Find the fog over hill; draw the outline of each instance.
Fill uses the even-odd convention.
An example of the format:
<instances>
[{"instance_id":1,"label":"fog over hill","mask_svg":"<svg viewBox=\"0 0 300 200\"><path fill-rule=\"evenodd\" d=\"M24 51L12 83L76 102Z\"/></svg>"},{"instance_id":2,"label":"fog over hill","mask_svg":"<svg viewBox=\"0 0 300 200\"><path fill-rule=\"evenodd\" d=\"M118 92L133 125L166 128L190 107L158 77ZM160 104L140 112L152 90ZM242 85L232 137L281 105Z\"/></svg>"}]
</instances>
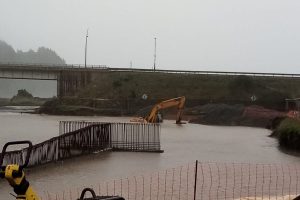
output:
<instances>
[{"instance_id":1,"label":"fog over hill","mask_svg":"<svg viewBox=\"0 0 300 200\"><path fill-rule=\"evenodd\" d=\"M9 45L5 42L0 40L0 63L23 63L30 64L34 63L53 64L65 64L65 60L58 56L55 51L45 47L39 47L37 51L30 50L26 52L24 52L20 50L15 51L12 46Z\"/></svg>"},{"instance_id":2,"label":"fog over hill","mask_svg":"<svg viewBox=\"0 0 300 200\"><path fill-rule=\"evenodd\" d=\"M5 42L0 39L0 63L7 63L42 64L65 64L65 60L58 56L55 51L45 47L39 47L36 51L32 50L26 51L18 50L14 50L14 48ZM56 96L56 82L54 81L25 80L20 80L0 79L0 98L10 98L16 94L19 89L26 89L35 96L42 97L49 97Z\"/></svg>"}]
</instances>

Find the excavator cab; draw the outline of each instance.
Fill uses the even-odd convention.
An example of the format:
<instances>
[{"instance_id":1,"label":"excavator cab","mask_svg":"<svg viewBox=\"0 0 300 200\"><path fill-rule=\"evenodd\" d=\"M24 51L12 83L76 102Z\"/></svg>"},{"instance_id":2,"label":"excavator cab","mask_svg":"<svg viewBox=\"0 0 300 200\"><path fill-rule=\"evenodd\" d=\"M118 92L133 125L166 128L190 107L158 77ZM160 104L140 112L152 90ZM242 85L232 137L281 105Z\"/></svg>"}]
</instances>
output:
<instances>
[{"instance_id":1,"label":"excavator cab","mask_svg":"<svg viewBox=\"0 0 300 200\"><path fill-rule=\"evenodd\" d=\"M40 199L28 182L25 177L24 169L28 166L33 146L30 141L17 141L13 142L9 142L4 145L2 152L0 156L0 178L6 179L13 188L15 193L17 194L16 199L19 200L38 200ZM5 157L8 154L7 149L8 147L14 145L21 145L27 144L26 153L25 159L23 164L11 164L3 165ZM126 200L122 197L116 196L96 196L95 192L91 188L87 188L82 191L80 198L77 200ZM89 191L92 195L92 197L88 198L83 197Z\"/></svg>"}]
</instances>

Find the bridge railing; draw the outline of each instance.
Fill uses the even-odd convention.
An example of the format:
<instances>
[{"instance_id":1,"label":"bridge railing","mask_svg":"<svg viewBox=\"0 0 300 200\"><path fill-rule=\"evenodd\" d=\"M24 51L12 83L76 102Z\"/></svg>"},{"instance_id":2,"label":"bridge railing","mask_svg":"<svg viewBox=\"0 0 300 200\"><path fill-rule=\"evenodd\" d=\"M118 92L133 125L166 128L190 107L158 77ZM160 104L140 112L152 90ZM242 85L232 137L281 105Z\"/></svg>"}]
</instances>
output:
<instances>
[{"instance_id":1,"label":"bridge railing","mask_svg":"<svg viewBox=\"0 0 300 200\"><path fill-rule=\"evenodd\" d=\"M294 73L296 74L290 73L275 73L253 72L244 72L222 71L208 71L202 70L204 71L198 70L176 70L158 69L154 70L150 68L125 68L109 67L106 65L87 65L87 66L80 64L28 64L0 63L0 69L13 69L13 68L21 70L39 70L43 69L52 70L73 70L71 69L78 70L103 70L113 72L137 72L160 73L168 73L175 74L173 73L182 74L188 74L211 75L219 75L234 76L241 75L252 76L275 77L300 78L300 74Z\"/></svg>"},{"instance_id":2,"label":"bridge railing","mask_svg":"<svg viewBox=\"0 0 300 200\"><path fill-rule=\"evenodd\" d=\"M209 75L217 75L236 76L241 75L250 76L254 76L273 77L290 77L288 78L300 77L300 74L282 73L274 73L254 72L244 72L216 71L202 71L182 70L170 70L158 69L154 71L153 69L147 69L129 68L109 68L108 67L109 71L130 72L149 72L153 73L154 72L159 73L163 73L182 74L190 74Z\"/></svg>"},{"instance_id":3,"label":"bridge railing","mask_svg":"<svg viewBox=\"0 0 300 200\"><path fill-rule=\"evenodd\" d=\"M21 70L52 70L50 71L57 70L105 70L109 68L105 65L89 65L85 66L80 64L43 64L45 63L37 64L22 64L4 63L0 63L0 70L2 69L6 69L6 70L10 69L10 70L14 69Z\"/></svg>"}]
</instances>

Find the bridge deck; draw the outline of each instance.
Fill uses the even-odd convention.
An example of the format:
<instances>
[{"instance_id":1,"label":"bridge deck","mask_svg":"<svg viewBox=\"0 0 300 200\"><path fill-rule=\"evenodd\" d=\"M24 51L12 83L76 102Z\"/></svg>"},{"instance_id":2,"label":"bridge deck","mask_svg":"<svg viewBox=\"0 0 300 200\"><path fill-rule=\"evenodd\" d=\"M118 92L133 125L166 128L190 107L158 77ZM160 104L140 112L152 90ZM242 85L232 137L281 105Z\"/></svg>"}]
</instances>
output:
<instances>
[{"instance_id":1,"label":"bridge deck","mask_svg":"<svg viewBox=\"0 0 300 200\"><path fill-rule=\"evenodd\" d=\"M0 63L0 77L2 71L25 71L45 73L53 73L57 74L62 71L71 72L111 72L146 72L153 73L151 72L166 73L170 73L193 74L197 74L220 75L226 75L230 76L239 75L258 76L281 77L290 77L288 78L300 77L300 74L284 73L274 73L252 72L244 72L222 71L204 71L172 70L168 70L158 69L153 72L153 69L139 68L116 68L108 67L105 65L88 65L88 66L68 64L64 65L58 65L36 64L18 64Z\"/></svg>"}]
</instances>

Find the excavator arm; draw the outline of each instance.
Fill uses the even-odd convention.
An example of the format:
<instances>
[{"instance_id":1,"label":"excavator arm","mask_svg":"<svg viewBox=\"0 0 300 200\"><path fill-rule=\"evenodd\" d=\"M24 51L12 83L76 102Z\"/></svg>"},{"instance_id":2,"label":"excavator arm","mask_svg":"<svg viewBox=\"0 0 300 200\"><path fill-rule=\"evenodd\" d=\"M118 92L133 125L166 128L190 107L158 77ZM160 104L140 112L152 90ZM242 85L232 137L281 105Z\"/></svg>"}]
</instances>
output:
<instances>
[{"instance_id":1,"label":"excavator arm","mask_svg":"<svg viewBox=\"0 0 300 200\"><path fill-rule=\"evenodd\" d=\"M178 109L176 120L176 124L180 124L181 122L182 114L185 103L185 97L183 96L181 97L179 97L171 99L164 101L161 102L155 105L152 109L150 113L145 119L147 122L151 123L155 123L157 120L157 115L160 110L172 107L177 107Z\"/></svg>"},{"instance_id":2,"label":"excavator arm","mask_svg":"<svg viewBox=\"0 0 300 200\"><path fill-rule=\"evenodd\" d=\"M31 200L38 200L40 199L34 191L25 177L25 173L24 173L23 169L26 168L29 162L30 155L32 148L32 143L29 141L18 141L16 142L10 142L4 145L1 156L0 157L0 178L5 178L13 188L15 193L17 194L16 199ZM2 165L3 163L6 152L7 147L11 145L15 145L17 144L28 144L29 146L27 149L27 153L24 164L22 165L15 164L11 164L4 166Z\"/></svg>"}]
</instances>

